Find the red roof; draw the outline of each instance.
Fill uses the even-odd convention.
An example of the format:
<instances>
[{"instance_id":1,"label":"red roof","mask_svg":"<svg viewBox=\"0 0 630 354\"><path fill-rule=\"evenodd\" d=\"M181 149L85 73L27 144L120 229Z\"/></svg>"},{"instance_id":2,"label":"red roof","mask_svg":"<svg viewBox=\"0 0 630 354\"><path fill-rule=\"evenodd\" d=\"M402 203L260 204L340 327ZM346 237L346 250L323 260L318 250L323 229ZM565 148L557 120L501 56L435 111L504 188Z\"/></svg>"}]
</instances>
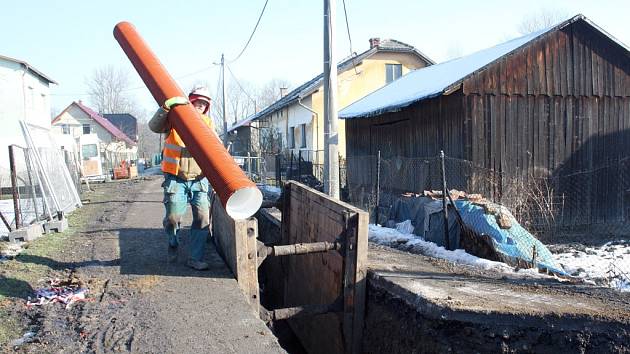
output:
<instances>
[{"instance_id":1,"label":"red roof","mask_svg":"<svg viewBox=\"0 0 630 354\"><path fill-rule=\"evenodd\" d=\"M119 129L106 119L100 115L90 108L84 105L80 102L74 102L72 104L76 105L98 123L105 129L113 136L119 140L124 141L130 145L136 145L130 138ZM56 117L52 122L53 123L58 120L65 111L67 111L67 107L63 112Z\"/></svg>"}]
</instances>

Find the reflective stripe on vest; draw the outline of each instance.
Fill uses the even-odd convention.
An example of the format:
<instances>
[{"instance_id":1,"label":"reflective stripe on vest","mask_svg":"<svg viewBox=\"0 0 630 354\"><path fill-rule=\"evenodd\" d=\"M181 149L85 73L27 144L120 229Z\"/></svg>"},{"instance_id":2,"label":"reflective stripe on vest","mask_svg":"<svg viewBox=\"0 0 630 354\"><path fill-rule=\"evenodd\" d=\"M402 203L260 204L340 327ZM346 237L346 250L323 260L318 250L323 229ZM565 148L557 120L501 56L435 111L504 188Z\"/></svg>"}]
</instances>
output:
<instances>
[{"instance_id":1,"label":"reflective stripe on vest","mask_svg":"<svg viewBox=\"0 0 630 354\"><path fill-rule=\"evenodd\" d=\"M163 149L163 159L161 165L161 171L177 176L179 172L181 153L186 146L175 129L171 128ZM204 122L209 128L213 129L212 122L206 115L201 115L201 117Z\"/></svg>"}]
</instances>

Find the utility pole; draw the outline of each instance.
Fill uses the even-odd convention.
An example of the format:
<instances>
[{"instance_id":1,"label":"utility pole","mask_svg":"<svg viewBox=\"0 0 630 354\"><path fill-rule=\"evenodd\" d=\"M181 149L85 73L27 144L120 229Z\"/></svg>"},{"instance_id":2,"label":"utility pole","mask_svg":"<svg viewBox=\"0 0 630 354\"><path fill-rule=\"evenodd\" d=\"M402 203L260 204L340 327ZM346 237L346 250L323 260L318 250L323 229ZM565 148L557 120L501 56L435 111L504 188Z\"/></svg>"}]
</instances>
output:
<instances>
[{"instance_id":1,"label":"utility pole","mask_svg":"<svg viewBox=\"0 0 630 354\"><path fill-rule=\"evenodd\" d=\"M221 59L222 84L222 95L223 127L223 138L224 148L228 146L227 124L226 111L227 111L226 106L226 97L225 74L225 67L224 54L222 54Z\"/></svg>"},{"instance_id":2,"label":"utility pole","mask_svg":"<svg viewBox=\"0 0 630 354\"><path fill-rule=\"evenodd\" d=\"M334 32L336 0L324 0L324 75L323 79L324 95L324 192L334 198L339 199L339 170L338 137L337 128L338 122L336 97L337 89L337 71L336 58L334 54L334 47L335 39Z\"/></svg>"}]
</instances>

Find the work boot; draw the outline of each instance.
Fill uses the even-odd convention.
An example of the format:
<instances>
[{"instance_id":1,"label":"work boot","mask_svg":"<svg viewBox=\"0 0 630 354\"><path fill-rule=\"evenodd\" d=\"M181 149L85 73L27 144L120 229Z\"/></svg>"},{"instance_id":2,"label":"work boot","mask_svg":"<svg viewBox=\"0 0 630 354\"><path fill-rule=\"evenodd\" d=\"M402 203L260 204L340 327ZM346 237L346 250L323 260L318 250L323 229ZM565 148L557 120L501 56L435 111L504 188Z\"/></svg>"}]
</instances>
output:
<instances>
[{"instance_id":1,"label":"work boot","mask_svg":"<svg viewBox=\"0 0 630 354\"><path fill-rule=\"evenodd\" d=\"M167 259L168 263L176 263L178 257L177 248L178 247L173 247L169 245L168 250Z\"/></svg>"},{"instance_id":2,"label":"work boot","mask_svg":"<svg viewBox=\"0 0 630 354\"><path fill-rule=\"evenodd\" d=\"M189 259L187 263L188 266L196 270L207 270L209 267L208 263L201 261L196 261L192 259Z\"/></svg>"}]
</instances>

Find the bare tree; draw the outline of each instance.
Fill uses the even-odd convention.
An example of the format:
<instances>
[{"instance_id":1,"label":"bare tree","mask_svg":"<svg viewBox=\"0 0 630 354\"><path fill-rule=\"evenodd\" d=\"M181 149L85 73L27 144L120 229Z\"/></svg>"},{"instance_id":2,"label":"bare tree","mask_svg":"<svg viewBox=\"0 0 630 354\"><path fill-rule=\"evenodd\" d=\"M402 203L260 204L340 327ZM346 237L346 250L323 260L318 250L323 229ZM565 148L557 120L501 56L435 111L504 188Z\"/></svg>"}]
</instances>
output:
<instances>
[{"instance_id":1,"label":"bare tree","mask_svg":"<svg viewBox=\"0 0 630 354\"><path fill-rule=\"evenodd\" d=\"M91 104L95 106L99 113L130 113L135 115L137 107L129 91L130 87L129 72L122 68L116 68L110 64L106 66L95 69L90 77L86 78L85 82L88 88Z\"/></svg>"},{"instance_id":2,"label":"bare tree","mask_svg":"<svg viewBox=\"0 0 630 354\"><path fill-rule=\"evenodd\" d=\"M287 89L291 86L288 80L275 78L265 84L257 91L256 98L257 106L261 109L265 108L281 98L281 88L287 88Z\"/></svg>"},{"instance_id":3,"label":"bare tree","mask_svg":"<svg viewBox=\"0 0 630 354\"><path fill-rule=\"evenodd\" d=\"M544 9L534 13L532 13L524 17L517 27L518 32L523 35L527 34L547 28L559 23L563 20L568 19L568 14L564 11L558 10Z\"/></svg>"}]
</instances>

